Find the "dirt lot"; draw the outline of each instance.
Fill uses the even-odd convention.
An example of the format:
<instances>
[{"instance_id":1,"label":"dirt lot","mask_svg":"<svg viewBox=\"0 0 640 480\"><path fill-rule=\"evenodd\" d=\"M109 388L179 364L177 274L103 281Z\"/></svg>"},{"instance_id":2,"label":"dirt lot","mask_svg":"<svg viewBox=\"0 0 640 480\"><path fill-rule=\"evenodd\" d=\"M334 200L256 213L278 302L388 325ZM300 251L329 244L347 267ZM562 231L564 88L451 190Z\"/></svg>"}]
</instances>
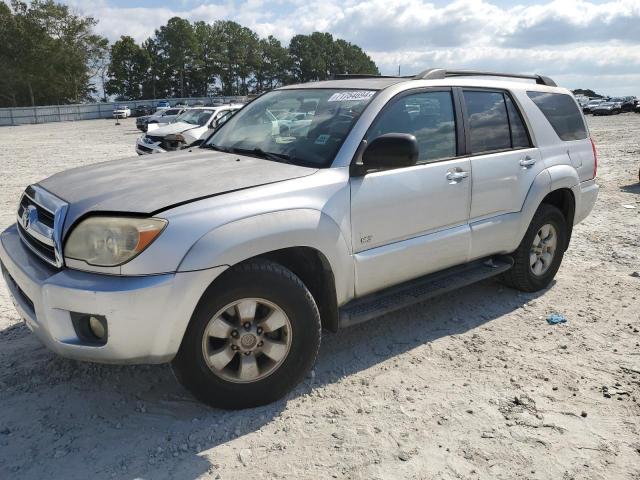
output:
<instances>
[{"instance_id":1,"label":"dirt lot","mask_svg":"<svg viewBox=\"0 0 640 480\"><path fill-rule=\"evenodd\" d=\"M78 363L51 355L23 326L12 306L4 284L0 288L0 478L130 479L255 478L446 479L450 478L611 479L640 479L640 279L634 272L640 271L640 188L637 176L640 163L640 114L588 119L600 152L600 196L593 214L574 230L573 241L554 285L540 294L520 294L491 280L338 334L326 334L314 373L285 400L263 408L238 412L215 411L198 404L175 381L167 366L118 367ZM132 119L117 127L109 120L0 128L0 228L11 224L19 195L26 185L65 168L132 155L136 133ZM565 314L569 323L551 327L544 319L552 312Z\"/></svg>"}]
</instances>

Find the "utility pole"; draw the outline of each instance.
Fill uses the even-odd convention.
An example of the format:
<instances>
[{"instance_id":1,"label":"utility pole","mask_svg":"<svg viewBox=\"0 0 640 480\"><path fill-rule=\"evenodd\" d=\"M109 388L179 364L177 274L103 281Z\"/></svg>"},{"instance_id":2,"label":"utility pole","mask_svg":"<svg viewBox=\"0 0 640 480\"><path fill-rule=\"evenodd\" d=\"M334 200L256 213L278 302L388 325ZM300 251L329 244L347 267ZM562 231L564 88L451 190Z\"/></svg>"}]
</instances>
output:
<instances>
[{"instance_id":1,"label":"utility pole","mask_svg":"<svg viewBox=\"0 0 640 480\"><path fill-rule=\"evenodd\" d=\"M401 76L401 66L399 63L398 68L398 76Z\"/></svg>"}]
</instances>

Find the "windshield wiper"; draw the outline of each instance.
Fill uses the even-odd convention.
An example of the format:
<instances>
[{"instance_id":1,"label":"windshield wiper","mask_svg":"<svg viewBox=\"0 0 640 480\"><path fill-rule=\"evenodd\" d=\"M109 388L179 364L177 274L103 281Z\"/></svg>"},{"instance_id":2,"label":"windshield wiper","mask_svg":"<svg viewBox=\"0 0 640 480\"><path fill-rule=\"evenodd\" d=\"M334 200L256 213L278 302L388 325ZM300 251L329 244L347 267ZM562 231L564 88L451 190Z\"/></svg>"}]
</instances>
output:
<instances>
[{"instance_id":1,"label":"windshield wiper","mask_svg":"<svg viewBox=\"0 0 640 480\"><path fill-rule=\"evenodd\" d=\"M199 147L202 148L210 149L227 153L231 152L230 151L230 150L220 146L213 144L203 144Z\"/></svg>"},{"instance_id":2,"label":"windshield wiper","mask_svg":"<svg viewBox=\"0 0 640 480\"><path fill-rule=\"evenodd\" d=\"M247 149L232 147L227 151L234 153L246 154L253 155L270 160L285 163L291 163L291 157L286 154L267 152L259 148Z\"/></svg>"}]
</instances>

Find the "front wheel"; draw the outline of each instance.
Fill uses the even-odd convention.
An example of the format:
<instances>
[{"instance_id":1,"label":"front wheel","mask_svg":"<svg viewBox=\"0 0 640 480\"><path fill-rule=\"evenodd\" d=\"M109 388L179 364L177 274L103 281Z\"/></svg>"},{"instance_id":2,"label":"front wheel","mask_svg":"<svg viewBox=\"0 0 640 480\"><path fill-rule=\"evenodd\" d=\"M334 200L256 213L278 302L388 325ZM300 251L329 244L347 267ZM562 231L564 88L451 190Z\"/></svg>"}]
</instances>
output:
<instances>
[{"instance_id":1,"label":"front wheel","mask_svg":"<svg viewBox=\"0 0 640 480\"><path fill-rule=\"evenodd\" d=\"M172 367L179 381L199 399L212 406L229 409L240 409L267 404L282 397L303 379L314 363L319 348L321 326L319 313L313 297L299 278L287 269L273 262L257 261L233 267L208 289L194 313Z\"/></svg>"},{"instance_id":2,"label":"front wheel","mask_svg":"<svg viewBox=\"0 0 640 480\"><path fill-rule=\"evenodd\" d=\"M545 288L551 283L561 264L567 240L567 225L563 214L557 207L547 204L541 204L534 216L517 250L512 254L514 261L514 266L502 275L503 282L509 286L525 292L534 292Z\"/></svg>"}]
</instances>

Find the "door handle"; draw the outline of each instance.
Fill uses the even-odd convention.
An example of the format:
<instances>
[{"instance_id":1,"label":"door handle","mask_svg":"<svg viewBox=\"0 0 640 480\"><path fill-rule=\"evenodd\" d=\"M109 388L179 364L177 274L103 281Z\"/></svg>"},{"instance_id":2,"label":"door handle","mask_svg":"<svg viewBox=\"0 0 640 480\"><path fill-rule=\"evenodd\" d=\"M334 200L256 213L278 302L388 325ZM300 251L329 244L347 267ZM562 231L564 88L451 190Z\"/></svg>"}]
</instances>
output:
<instances>
[{"instance_id":1,"label":"door handle","mask_svg":"<svg viewBox=\"0 0 640 480\"><path fill-rule=\"evenodd\" d=\"M524 157L526 158L521 159L519 163L522 167L527 168L531 167L532 166L536 163L536 160L528 156Z\"/></svg>"},{"instance_id":2,"label":"door handle","mask_svg":"<svg viewBox=\"0 0 640 480\"><path fill-rule=\"evenodd\" d=\"M448 171L446 175L446 179L452 183L457 183L468 176L468 172L464 171Z\"/></svg>"}]
</instances>

